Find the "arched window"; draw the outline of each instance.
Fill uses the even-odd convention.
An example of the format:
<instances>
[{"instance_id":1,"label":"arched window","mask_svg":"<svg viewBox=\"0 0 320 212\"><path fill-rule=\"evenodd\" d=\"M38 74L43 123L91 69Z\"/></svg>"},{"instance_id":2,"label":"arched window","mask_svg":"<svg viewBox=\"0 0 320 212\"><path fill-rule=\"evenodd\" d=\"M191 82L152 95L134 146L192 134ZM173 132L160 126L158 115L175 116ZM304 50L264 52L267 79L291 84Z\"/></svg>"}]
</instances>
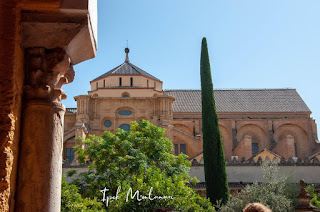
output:
<instances>
[{"instance_id":1,"label":"arched window","mask_svg":"<svg viewBox=\"0 0 320 212\"><path fill-rule=\"evenodd\" d=\"M125 98L131 97L129 96L131 95L127 92L123 92L125 93L122 93L122 97Z\"/></svg>"},{"instance_id":2,"label":"arched window","mask_svg":"<svg viewBox=\"0 0 320 212\"><path fill-rule=\"evenodd\" d=\"M130 131L130 125L126 124L123 124L119 126L119 128L125 130L126 131Z\"/></svg>"}]
</instances>

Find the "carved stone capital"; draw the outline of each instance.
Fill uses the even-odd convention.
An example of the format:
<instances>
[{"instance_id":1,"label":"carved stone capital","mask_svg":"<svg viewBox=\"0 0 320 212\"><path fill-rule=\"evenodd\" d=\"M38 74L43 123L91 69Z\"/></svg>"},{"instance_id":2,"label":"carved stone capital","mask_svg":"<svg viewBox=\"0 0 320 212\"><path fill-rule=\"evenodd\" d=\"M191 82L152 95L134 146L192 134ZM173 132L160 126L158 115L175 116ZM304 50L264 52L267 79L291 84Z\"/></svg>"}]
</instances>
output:
<instances>
[{"instance_id":1,"label":"carved stone capital","mask_svg":"<svg viewBox=\"0 0 320 212\"><path fill-rule=\"evenodd\" d=\"M63 48L58 48L53 49L37 48L31 48L26 50L25 57L25 70L24 97L28 100L43 100L43 101L59 103L62 99L66 99L66 95L62 89L62 85L67 84L73 81L75 74L69 57Z\"/></svg>"}]
</instances>

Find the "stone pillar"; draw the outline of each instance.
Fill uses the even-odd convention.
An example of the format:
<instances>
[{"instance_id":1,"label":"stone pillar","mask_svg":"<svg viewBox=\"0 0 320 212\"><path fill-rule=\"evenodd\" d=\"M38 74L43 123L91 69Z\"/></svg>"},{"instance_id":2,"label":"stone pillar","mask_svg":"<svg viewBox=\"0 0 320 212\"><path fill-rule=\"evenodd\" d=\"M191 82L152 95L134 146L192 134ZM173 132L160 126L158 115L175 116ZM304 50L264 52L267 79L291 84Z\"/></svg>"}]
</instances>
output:
<instances>
[{"instance_id":1,"label":"stone pillar","mask_svg":"<svg viewBox=\"0 0 320 212\"><path fill-rule=\"evenodd\" d=\"M61 88L63 84L66 84L72 81L74 77L74 72L70 63L70 59L64 50L60 48L50 50L42 48L32 48L26 50L25 57L25 74L23 115L19 154L17 189L16 211L37 211L56 212L60 211L61 197L62 154L63 150L63 119L65 111L65 107L61 103L61 99L65 99L66 96Z\"/></svg>"},{"instance_id":2,"label":"stone pillar","mask_svg":"<svg viewBox=\"0 0 320 212\"><path fill-rule=\"evenodd\" d=\"M231 144L233 144L233 148L235 148L238 142L237 139L237 135L236 122L235 120L231 120L232 130L232 139L233 143Z\"/></svg>"},{"instance_id":3,"label":"stone pillar","mask_svg":"<svg viewBox=\"0 0 320 212\"><path fill-rule=\"evenodd\" d=\"M0 8L0 44L1 48L0 55L0 133L0 211L3 212L14 211L15 193L16 185L15 187L18 159L18 152L20 133L20 126L21 110L23 86L23 54L21 46L19 42L21 36L19 32L20 12L16 5L18 1L1 1Z\"/></svg>"},{"instance_id":4,"label":"stone pillar","mask_svg":"<svg viewBox=\"0 0 320 212\"><path fill-rule=\"evenodd\" d=\"M291 135L286 135L286 137L281 140L272 151L276 153L277 154L281 155L283 157L287 160L291 157L296 157L295 154L295 146L294 137Z\"/></svg>"},{"instance_id":5,"label":"stone pillar","mask_svg":"<svg viewBox=\"0 0 320 212\"><path fill-rule=\"evenodd\" d=\"M157 97L160 99L160 126L166 130L166 136L170 139L172 140L173 138L171 133L173 117L173 102L175 99L174 97L168 96L161 96Z\"/></svg>"},{"instance_id":6,"label":"stone pillar","mask_svg":"<svg viewBox=\"0 0 320 212\"><path fill-rule=\"evenodd\" d=\"M236 156L238 156L239 160L240 161L243 156L245 159L249 159L252 155L252 136L248 135L245 135L243 139L239 142L233 151L233 155Z\"/></svg>"},{"instance_id":7,"label":"stone pillar","mask_svg":"<svg viewBox=\"0 0 320 212\"><path fill-rule=\"evenodd\" d=\"M274 131L273 122L272 120L268 120L269 138L270 136L270 145L271 149L275 147L276 146L276 142L274 138Z\"/></svg>"}]
</instances>

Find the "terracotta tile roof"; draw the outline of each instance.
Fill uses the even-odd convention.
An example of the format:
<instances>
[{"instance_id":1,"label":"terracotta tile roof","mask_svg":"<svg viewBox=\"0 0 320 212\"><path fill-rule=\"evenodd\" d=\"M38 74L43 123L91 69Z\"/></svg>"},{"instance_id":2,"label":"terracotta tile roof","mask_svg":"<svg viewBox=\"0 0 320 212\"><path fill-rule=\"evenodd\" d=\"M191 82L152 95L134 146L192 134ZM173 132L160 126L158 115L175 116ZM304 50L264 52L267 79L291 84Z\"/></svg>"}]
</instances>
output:
<instances>
[{"instance_id":1,"label":"terracotta tile roof","mask_svg":"<svg viewBox=\"0 0 320 212\"><path fill-rule=\"evenodd\" d=\"M146 72L134 65L129 62L124 62L124 63L109 71L96 78L91 81L94 81L103 78L109 75L142 75L156 80L160 81L160 80L150 74Z\"/></svg>"},{"instance_id":2,"label":"terracotta tile roof","mask_svg":"<svg viewBox=\"0 0 320 212\"><path fill-rule=\"evenodd\" d=\"M312 113L295 89L257 89L255 90L214 90L217 112L245 113L247 112L251 113L266 112L303 112ZM173 112L188 112L201 113L202 110L201 105L201 90L166 90L165 94L176 97L176 99L173 104Z\"/></svg>"}]
</instances>

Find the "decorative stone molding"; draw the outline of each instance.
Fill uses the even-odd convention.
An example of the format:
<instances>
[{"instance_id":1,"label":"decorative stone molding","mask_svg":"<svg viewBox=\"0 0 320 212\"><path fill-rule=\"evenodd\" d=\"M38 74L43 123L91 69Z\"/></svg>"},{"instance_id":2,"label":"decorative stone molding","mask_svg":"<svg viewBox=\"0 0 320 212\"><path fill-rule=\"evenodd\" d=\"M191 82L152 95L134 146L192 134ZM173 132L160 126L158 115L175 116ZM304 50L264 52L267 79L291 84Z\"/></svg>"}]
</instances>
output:
<instances>
[{"instance_id":1,"label":"decorative stone molding","mask_svg":"<svg viewBox=\"0 0 320 212\"><path fill-rule=\"evenodd\" d=\"M73 81L75 74L69 57L65 51L61 48L50 49L40 48L31 48L26 50L26 54L25 58L26 62L26 70L24 90L24 97L28 100L42 100L55 103L60 103L62 99L66 99L66 95L62 89L62 85L67 84Z\"/></svg>"},{"instance_id":2,"label":"decorative stone molding","mask_svg":"<svg viewBox=\"0 0 320 212\"><path fill-rule=\"evenodd\" d=\"M270 158L267 156L264 161L260 156L257 161L256 163L253 158L247 159L243 157L242 158L238 160L234 158L230 161L226 159L226 165L229 166L259 166L264 162L270 162L276 164L280 166L320 166L320 164L319 160L315 157L311 159L307 158L302 158L293 157L295 158L290 157L286 162L285 158L281 158L280 162L276 157L272 158ZM194 158L191 159L192 166L203 166L203 163ZM201 160L203 159L202 157Z\"/></svg>"}]
</instances>

